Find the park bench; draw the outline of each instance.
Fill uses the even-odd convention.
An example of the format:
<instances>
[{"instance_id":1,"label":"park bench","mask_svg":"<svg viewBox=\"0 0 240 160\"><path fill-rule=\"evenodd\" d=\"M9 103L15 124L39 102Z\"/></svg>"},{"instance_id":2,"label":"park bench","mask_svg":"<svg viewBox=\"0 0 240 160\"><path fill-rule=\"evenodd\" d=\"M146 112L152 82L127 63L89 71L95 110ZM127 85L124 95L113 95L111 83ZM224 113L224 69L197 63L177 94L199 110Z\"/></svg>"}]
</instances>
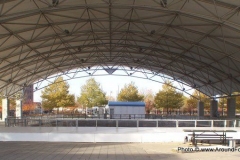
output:
<instances>
[{"instance_id":1,"label":"park bench","mask_svg":"<svg viewBox=\"0 0 240 160\"><path fill-rule=\"evenodd\" d=\"M197 144L197 142L202 142L200 143L206 142L211 143L209 142L216 141L214 142L218 141L223 144L226 145L229 140L233 138L234 137L230 137L225 134L228 132L237 132L233 130L184 130L184 132L191 132L193 133L187 135L192 137L191 138L192 145L196 146Z\"/></svg>"}]
</instances>

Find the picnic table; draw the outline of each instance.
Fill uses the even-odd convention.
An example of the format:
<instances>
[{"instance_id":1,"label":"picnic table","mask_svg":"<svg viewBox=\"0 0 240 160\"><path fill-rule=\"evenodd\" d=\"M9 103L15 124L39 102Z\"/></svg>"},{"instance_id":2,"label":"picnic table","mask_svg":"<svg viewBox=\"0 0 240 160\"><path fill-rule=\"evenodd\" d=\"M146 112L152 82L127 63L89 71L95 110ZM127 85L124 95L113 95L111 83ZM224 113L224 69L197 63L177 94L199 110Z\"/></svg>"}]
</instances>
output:
<instances>
[{"instance_id":1,"label":"picnic table","mask_svg":"<svg viewBox=\"0 0 240 160\"><path fill-rule=\"evenodd\" d=\"M227 137L227 133L230 132L238 132L234 130L216 130L208 129L210 130L204 129L205 130L195 129L185 129L182 131L186 132L190 132L192 133L187 135L189 135L193 138L191 138L192 142L192 145L196 146L197 144L197 140L219 140L223 142L221 143L227 145L227 140L233 137Z\"/></svg>"}]
</instances>

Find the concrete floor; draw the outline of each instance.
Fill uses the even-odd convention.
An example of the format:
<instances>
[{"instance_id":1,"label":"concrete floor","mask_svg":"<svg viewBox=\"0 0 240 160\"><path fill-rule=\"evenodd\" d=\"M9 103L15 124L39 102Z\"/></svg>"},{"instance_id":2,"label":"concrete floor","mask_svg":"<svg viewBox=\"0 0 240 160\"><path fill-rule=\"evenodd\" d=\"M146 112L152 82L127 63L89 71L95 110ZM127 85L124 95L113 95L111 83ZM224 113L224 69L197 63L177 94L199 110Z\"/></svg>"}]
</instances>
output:
<instances>
[{"instance_id":1,"label":"concrete floor","mask_svg":"<svg viewBox=\"0 0 240 160\"><path fill-rule=\"evenodd\" d=\"M0 159L3 160L107 160L105 159L112 160L158 160L162 159L167 160L177 160L175 159L184 160L223 160L228 159L235 160L239 160L240 152L213 152L209 153L203 152L188 153L174 152L172 148L181 147L187 147L187 144L177 143L117 143L81 143L45 142L0 142Z\"/></svg>"}]
</instances>

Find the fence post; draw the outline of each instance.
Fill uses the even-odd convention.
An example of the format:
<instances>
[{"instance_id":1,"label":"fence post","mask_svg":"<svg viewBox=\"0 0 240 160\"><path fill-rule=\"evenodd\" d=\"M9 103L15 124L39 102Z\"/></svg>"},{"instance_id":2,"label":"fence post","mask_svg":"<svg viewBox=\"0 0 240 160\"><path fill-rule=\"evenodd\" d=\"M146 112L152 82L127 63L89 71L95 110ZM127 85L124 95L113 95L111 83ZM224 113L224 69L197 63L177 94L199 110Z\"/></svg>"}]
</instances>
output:
<instances>
[{"instance_id":1,"label":"fence post","mask_svg":"<svg viewBox=\"0 0 240 160\"><path fill-rule=\"evenodd\" d=\"M178 128L178 120L176 120L176 128Z\"/></svg>"},{"instance_id":2,"label":"fence post","mask_svg":"<svg viewBox=\"0 0 240 160\"><path fill-rule=\"evenodd\" d=\"M224 127L227 127L227 121L225 119L224 123Z\"/></svg>"},{"instance_id":3,"label":"fence post","mask_svg":"<svg viewBox=\"0 0 240 160\"><path fill-rule=\"evenodd\" d=\"M214 127L214 124L212 119L211 123L211 127Z\"/></svg>"},{"instance_id":4,"label":"fence post","mask_svg":"<svg viewBox=\"0 0 240 160\"><path fill-rule=\"evenodd\" d=\"M236 126L236 118L234 121L234 129Z\"/></svg>"},{"instance_id":5,"label":"fence post","mask_svg":"<svg viewBox=\"0 0 240 160\"><path fill-rule=\"evenodd\" d=\"M78 130L78 119L76 119L76 130Z\"/></svg>"},{"instance_id":6,"label":"fence post","mask_svg":"<svg viewBox=\"0 0 240 160\"><path fill-rule=\"evenodd\" d=\"M10 126L9 122L10 123L8 118L5 118L5 126L9 126L8 127Z\"/></svg>"},{"instance_id":7,"label":"fence post","mask_svg":"<svg viewBox=\"0 0 240 160\"><path fill-rule=\"evenodd\" d=\"M195 127L197 127L197 120L195 120Z\"/></svg>"},{"instance_id":8,"label":"fence post","mask_svg":"<svg viewBox=\"0 0 240 160\"><path fill-rule=\"evenodd\" d=\"M137 118L137 129L138 131L139 124L139 120Z\"/></svg>"},{"instance_id":9,"label":"fence post","mask_svg":"<svg viewBox=\"0 0 240 160\"><path fill-rule=\"evenodd\" d=\"M158 127L158 120L156 120L156 127Z\"/></svg>"},{"instance_id":10,"label":"fence post","mask_svg":"<svg viewBox=\"0 0 240 160\"><path fill-rule=\"evenodd\" d=\"M96 131L97 129L97 118L96 120Z\"/></svg>"},{"instance_id":11,"label":"fence post","mask_svg":"<svg viewBox=\"0 0 240 160\"><path fill-rule=\"evenodd\" d=\"M116 120L116 129L118 133L118 120Z\"/></svg>"}]
</instances>

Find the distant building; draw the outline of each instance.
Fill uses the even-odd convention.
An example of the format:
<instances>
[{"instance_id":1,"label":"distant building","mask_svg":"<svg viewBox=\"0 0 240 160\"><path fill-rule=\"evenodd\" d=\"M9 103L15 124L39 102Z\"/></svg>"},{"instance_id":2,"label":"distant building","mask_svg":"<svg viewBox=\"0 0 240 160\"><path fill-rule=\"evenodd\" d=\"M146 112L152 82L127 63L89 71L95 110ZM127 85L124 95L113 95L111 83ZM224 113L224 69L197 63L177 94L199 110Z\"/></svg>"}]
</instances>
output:
<instances>
[{"instance_id":1,"label":"distant building","mask_svg":"<svg viewBox=\"0 0 240 160\"><path fill-rule=\"evenodd\" d=\"M34 102L33 97L33 85L28 85L30 86L25 87L24 92L23 101L23 105L28 104L30 104Z\"/></svg>"},{"instance_id":2,"label":"distant building","mask_svg":"<svg viewBox=\"0 0 240 160\"><path fill-rule=\"evenodd\" d=\"M115 118L140 118L145 116L145 103L143 102L127 102L113 101L109 101L107 107L107 108L109 111L110 117Z\"/></svg>"}]
</instances>

